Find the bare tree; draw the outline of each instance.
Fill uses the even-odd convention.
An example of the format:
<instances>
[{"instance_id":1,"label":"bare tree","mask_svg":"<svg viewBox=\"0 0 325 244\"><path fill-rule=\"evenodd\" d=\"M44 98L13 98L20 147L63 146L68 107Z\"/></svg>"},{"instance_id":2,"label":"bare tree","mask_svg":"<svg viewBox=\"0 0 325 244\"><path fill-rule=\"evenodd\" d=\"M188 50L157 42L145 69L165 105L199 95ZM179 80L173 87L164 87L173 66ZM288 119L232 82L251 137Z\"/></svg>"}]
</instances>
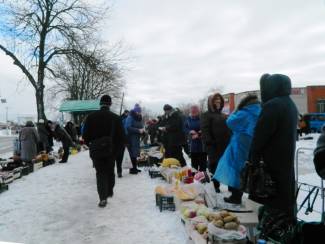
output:
<instances>
[{"instance_id":1,"label":"bare tree","mask_svg":"<svg viewBox=\"0 0 325 244\"><path fill-rule=\"evenodd\" d=\"M1 4L2 12L0 22L1 27L0 32L3 38L3 42L8 41L7 45L0 44L0 49L14 61L14 65L18 66L31 84L35 88L38 119L46 119L44 105L44 97L45 79L47 76L47 71L52 72L51 63L60 56L78 52L80 50L68 48L78 46L79 40L90 38L102 16L106 11L106 7L97 8L86 5L80 0L4 0Z\"/></svg>"},{"instance_id":2,"label":"bare tree","mask_svg":"<svg viewBox=\"0 0 325 244\"><path fill-rule=\"evenodd\" d=\"M116 63L112 62L112 58L110 58L110 52L104 49L100 49L96 46L92 51L86 50L80 50L78 54L73 53L69 54L59 63L55 67L52 73L55 84L50 90L53 96L62 93L66 100L80 100L97 99L104 94L109 94L114 98L119 98L121 94L121 90L124 84L122 78L120 70Z\"/></svg>"}]
</instances>

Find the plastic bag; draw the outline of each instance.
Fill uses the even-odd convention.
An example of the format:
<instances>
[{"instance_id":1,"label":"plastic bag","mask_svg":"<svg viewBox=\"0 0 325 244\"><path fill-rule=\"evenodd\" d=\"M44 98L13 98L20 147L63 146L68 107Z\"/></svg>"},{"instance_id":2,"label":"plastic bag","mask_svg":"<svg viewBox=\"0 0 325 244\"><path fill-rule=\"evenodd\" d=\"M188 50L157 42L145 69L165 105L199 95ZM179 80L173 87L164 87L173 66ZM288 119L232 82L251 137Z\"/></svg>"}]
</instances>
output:
<instances>
[{"instance_id":1,"label":"plastic bag","mask_svg":"<svg viewBox=\"0 0 325 244\"><path fill-rule=\"evenodd\" d=\"M228 230L216 227L213 223L209 223L208 226L208 233L222 240L242 240L246 239L247 232L245 227L243 225L239 225L239 227L238 231L230 230Z\"/></svg>"},{"instance_id":2,"label":"plastic bag","mask_svg":"<svg viewBox=\"0 0 325 244\"><path fill-rule=\"evenodd\" d=\"M131 159L127 150L125 150L122 164L122 167L126 169L129 169L133 167L131 161Z\"/></svg>"}]
</instances>

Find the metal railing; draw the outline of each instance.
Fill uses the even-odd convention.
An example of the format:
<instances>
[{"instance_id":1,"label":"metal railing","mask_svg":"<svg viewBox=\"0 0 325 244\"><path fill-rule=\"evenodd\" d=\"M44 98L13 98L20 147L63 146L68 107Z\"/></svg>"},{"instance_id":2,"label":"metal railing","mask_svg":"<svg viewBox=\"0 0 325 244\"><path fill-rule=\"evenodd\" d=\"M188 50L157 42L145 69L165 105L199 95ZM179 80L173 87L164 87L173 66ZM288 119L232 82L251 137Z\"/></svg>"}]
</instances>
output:
<instances>
[{"instance_id":1,"label":"metal railing","mask_svg":"<svg viewBox=\"0 0 325 244\"><path fill-rule=\"evenodd\" d=\"M316 199L319 195L321 199L321 211L315 210L312 209L312 210L321 215L321 221L324 222L325 218L325 207L324 190L324 186L323 181L324 180L320 179L320 186L317 186L301 182L299 182L299 154L304 151L314 151L314 148L301 147L296 149L295 160L296 168L295 166L296 184L298 190L298 186L300 183L300 189L301 191L308 192L307 194L309 194L310 192L310 187L315 188L313 189L318 189L316 195L310 194L309 198L313 196ZM301 208L306 210L305 213L306 214L310 213L307 211L309 211L308 207L302 206ZM309 188L308 190L302 189L301 186L306 186ZM297 192L297 198L299 193L300 192Z\"/></svg>"}]
</instances>

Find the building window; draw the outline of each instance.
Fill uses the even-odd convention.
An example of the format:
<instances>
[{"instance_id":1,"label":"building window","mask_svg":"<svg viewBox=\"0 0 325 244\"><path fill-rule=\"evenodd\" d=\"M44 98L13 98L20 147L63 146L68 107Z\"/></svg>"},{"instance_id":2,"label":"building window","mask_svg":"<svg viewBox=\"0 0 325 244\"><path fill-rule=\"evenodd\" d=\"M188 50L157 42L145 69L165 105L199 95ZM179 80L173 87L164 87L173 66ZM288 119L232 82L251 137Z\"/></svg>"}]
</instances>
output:
<instances>
[{"instance_id":1,"label":"building window","mask_svg":"<svg viewBox=\"0 0 325 244\"><path fill-rule=\"evenodd\" d=\"M321 113L325 113L325 100L318 100L317 103L317 112Z\"/></svg>"}]
</instances>

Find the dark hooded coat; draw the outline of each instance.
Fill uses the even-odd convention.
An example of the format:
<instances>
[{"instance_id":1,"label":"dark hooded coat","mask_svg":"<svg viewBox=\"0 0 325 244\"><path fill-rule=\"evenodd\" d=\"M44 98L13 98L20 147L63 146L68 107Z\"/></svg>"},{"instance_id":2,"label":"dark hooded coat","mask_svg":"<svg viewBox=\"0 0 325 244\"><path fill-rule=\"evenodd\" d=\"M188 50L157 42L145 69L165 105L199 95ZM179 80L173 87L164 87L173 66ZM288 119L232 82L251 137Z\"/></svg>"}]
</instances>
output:
<instances>
[{"instance_id":1,"label":"dark hooded coat","mask_svg":"<svg viewBox=\"0 0 325 244\"><path fill-rule=\"evenodd\" d=\"M222 154L226 148L229 142L231 132L227 126L226 122L227 116L221 112L224 106L224 100L222 96L218 93L211 95L208 99L208 111L202 114L201 119L201 124L202 138L204 149L208 154L212 150L220 149L220 153ZM218 110L214 109L213 102L218 95L221 99L221 108Z\"/></svg>"},{"instance_id":2,"label":"dark hooded coat","mask_svg":"<svg viewBox=\"0 0 325 244\"><path fill-rule=\"evenodd\" d=\"M166 129L164 141L165 141L166 147L181 146L185 144L186 142L185 138L184 123L183 117L181 113L181 112L176 109L173 109L171 113L167 115L166 114L165 127Z\"/></svg>"},{"instance_id":3,"label":"dark hooded coat","mask_svg":"<svg viewBox=\"0 0 325 244\"><path fill-rule=\"evenodd\" d=\"M273 75L263 75L260 82L262 105L262 110L256 125L251 147L251 162L257 162L260 160L264 160L266 167L272 178L276 181L278 194L275 198L265 200L257 199L253 199L269 207L287 212L293 214L295 203L295 188L294 161L296 137L296 130L298 114L297 108L289 96L291 92L291 83L290 78L284 75L277 74Z\"/></svg>"}]
</instances>

